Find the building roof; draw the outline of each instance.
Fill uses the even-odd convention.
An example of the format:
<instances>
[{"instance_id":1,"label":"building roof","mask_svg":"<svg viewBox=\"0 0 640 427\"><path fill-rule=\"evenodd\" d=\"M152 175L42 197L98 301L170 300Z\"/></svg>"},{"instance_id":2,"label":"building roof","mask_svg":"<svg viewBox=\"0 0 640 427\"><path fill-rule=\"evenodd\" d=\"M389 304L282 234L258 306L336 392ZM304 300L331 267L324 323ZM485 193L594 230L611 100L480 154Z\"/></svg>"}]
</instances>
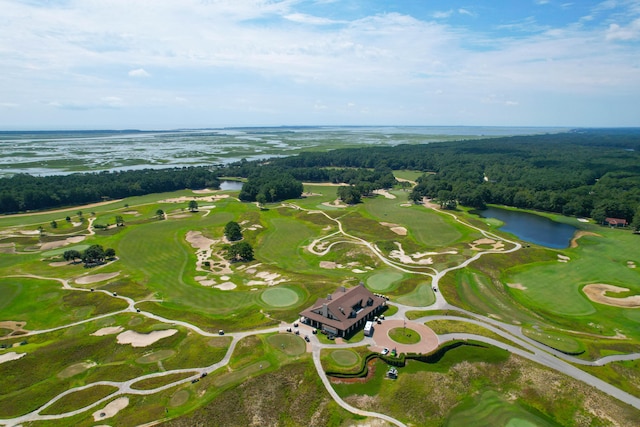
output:
<instances>
[{"instance_id":1,"label":"building roof","mask_svg":"<svg viewBox=\"0 0 640 427\"><path fill-rule=\"evenodd\" d=\"M627 225L627 221L626 219L614 218L607 218L606 217L605 222L611 225L619 225L617 224L623 225Z\"/></svg>"},{"instance_id":2,"label":"building roof","mask_svg":"<svg viewBox=\"0 0 640 427\"><path fill-rule=\"evenodd\" d=\"M300 313L300 315L335 328L341 330L347 329L386 303L386 298L375 295L365 288L363 284L352 288L348 289L341 287L335 292L327 296L327 298L320 298L310 307Z\"/></svg>"}]
</instances>

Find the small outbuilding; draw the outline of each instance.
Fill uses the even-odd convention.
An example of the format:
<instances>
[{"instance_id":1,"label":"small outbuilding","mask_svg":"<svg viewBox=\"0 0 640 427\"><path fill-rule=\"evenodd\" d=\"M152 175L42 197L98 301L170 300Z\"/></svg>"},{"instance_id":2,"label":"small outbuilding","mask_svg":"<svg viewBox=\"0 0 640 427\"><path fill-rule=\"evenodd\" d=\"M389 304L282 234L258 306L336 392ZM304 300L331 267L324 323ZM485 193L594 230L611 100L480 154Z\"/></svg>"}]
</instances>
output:
<instances>
[{"instance_id":1,"label":"small outbuilding","mask_svg":"<svg viewBox=\"0 0 640 427\"><path fill-rule=\"evenodd\" d=\"M626 219L616 218L605 218L604 225L607 225L611 227L625 227L629 224L628 223Z\"/></svg>"}]
</instances>

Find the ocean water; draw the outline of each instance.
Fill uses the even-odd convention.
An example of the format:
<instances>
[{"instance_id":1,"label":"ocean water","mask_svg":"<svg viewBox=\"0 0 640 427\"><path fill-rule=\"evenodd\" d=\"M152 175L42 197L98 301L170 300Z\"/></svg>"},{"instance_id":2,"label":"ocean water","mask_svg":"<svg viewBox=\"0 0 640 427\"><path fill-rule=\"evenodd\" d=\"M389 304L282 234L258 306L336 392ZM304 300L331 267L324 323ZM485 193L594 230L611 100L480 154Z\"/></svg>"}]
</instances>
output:
<instances>
[{"instance_id":1,"label":"ocean water","mask_svg":"<svg viewBox=\"0 0 640 427\"><path fill-rule=\"evenodd\" d=\"M21 173L36 175L66 174L75 172L106 171L203 165L224 164L244 159L251 160L294 155L304 150L328 150L347 146L412 144L503 136L562 132L569 129L562 128L509 127L296 127L232 128L166 131L140 131L134 130L112 131L21 131L0 132L0 177Z\"/></svg>"}]
</instances>

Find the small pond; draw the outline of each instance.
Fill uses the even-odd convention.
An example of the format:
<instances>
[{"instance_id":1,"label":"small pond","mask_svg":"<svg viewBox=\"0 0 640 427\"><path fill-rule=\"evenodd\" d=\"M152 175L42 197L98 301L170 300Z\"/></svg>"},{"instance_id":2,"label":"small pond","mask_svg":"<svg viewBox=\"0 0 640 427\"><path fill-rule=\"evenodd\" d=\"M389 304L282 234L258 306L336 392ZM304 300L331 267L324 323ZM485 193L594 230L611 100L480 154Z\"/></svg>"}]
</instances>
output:
<instances>
[{"instance_id":1,"label":"small pond","mask_svg":"<svg viewBox=\"0 0 640 427\"><path fill-rule=\"evenodd\" d=\"M553 221L545 217L525 212L508 210L492 207L488 207L487 209L475 212L484 218L495 218L505 223L500 229L513 234L522 240L543 246L551 248L559 249L568 247L573 236L577 228L573 226Z\"/></svg>"},{"instance_id":2,"label":"small pond","mask_svg":"<svg viewBox=\"0 0 640 427\"><path fill-rule=\"evenodd\" d=\"M220 182L220 188L221 190L230 191L238 191L242 189L243 183L244 182L238 181L224 180Z\"/></svg>"}]
</instances>

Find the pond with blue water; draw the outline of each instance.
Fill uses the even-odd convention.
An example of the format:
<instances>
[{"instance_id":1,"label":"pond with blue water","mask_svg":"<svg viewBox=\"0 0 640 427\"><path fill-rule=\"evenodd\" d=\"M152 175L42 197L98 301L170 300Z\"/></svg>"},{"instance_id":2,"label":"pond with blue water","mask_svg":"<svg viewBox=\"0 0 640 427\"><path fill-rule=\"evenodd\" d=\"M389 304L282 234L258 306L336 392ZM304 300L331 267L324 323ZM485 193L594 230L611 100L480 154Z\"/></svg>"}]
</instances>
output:
<instances>
[{"instance_id":1,"label":"pond with blue water","mask_svg":"<svg viewBox=\"0 0 640 427\"><path fill-rule=\"evenodd\" d=\"M551 248L559 249L568 247L577 228L571 225L557 222L542 216L520 211L516 211L492 207L488 207L487 209L475 212L484 218L496 218L505 224L499 229L510 233L525 241Z\"/></svg>"}]
</instances>

